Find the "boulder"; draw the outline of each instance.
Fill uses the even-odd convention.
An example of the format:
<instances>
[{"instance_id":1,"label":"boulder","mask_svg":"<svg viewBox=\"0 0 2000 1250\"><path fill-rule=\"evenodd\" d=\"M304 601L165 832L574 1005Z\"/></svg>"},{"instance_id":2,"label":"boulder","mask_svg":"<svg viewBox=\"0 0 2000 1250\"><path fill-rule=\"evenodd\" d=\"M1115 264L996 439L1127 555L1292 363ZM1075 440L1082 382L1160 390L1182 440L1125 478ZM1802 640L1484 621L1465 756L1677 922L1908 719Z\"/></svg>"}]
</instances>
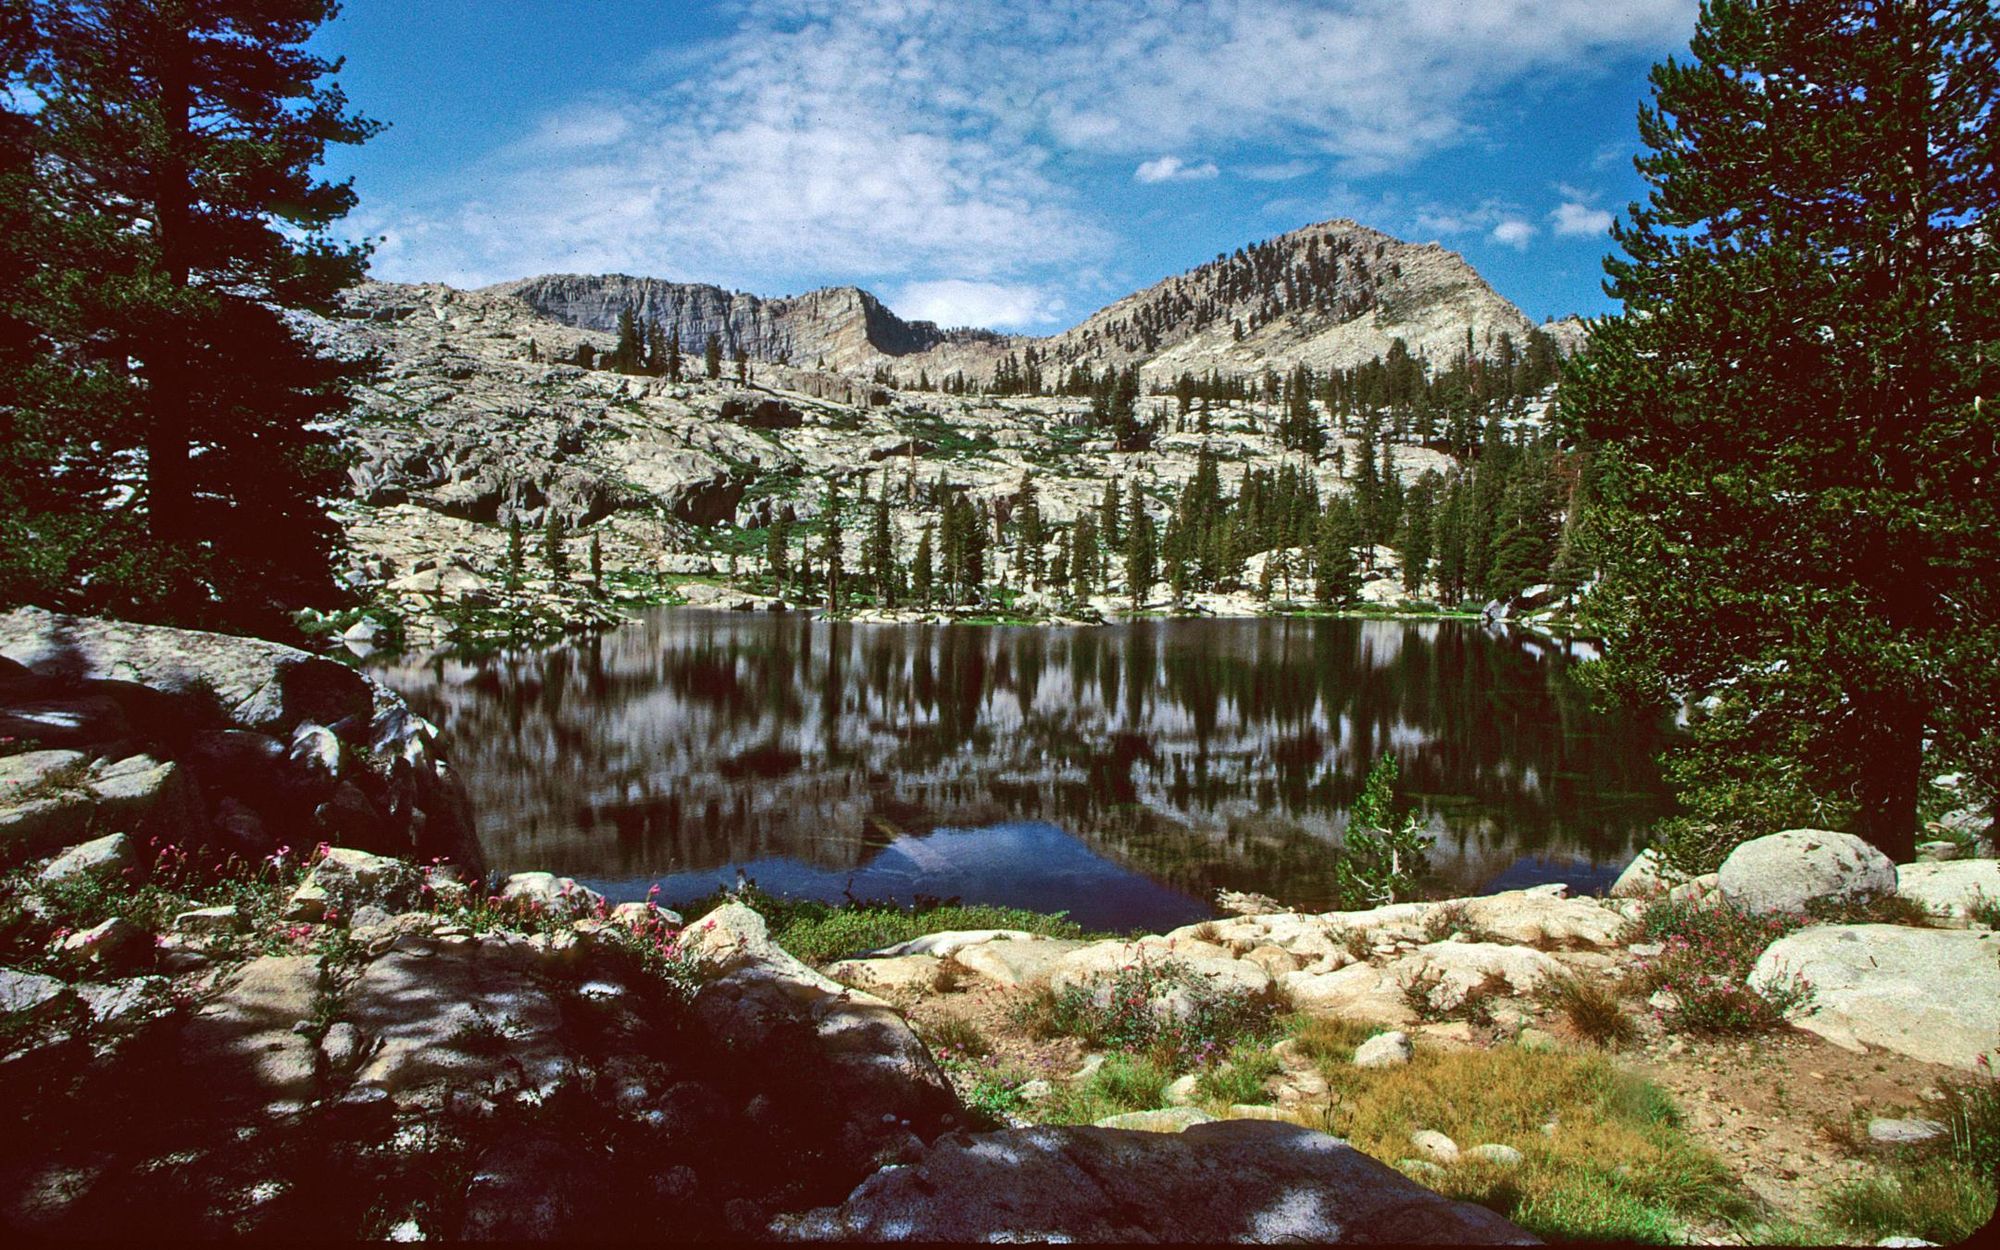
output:
<instances>
[{"instance_id":1,"label":"boulder","mask_svg":"<svg viewBox=\"0 0 2000 1250\"><path fill-rule=\"evenodd\" d=\"M351 715L367 715L374 704L369 682L355 670L276 643L212 633L60 615L28 606L0 616L0 653L40 676L72 683L117 683L120 688L141 687L193 707L203 705L221 712L234 726L268 732L287 732L304 718L329 723Z\"/></svg>"},{"instance_id":2,"label":"boulder","mask_svg":"<svg viewBox=\"0 0 2000 1250\"><path fill-rule=\"evenodd\" d=\"M1415 1015L1404 1000L1398 983L1382 969L1365 962L1356 962L1327 973L1301 971L1281 976L1280 986L1299 1011L1314 1015L1344 1017L1375 1024L1402 1026L1415 1023Z\"/></svg>"},{"instance_id":3,"label":"boulder","mask_svg":"<svg viewBox=\"0 0 2000 1250\"><path fill-rule=\"evenodd\" d=\"M1449 1164L1457 1161L1460 1156L1460 1149L1449 1136L1434 1130L1423 1129L1411 1132L1409 1139L1411 1144L1435 1162Z\"/></svg>"},{"instance_id":4,"label":"boulder","mask_svg":"<svg viewBox=\"0 0 2000 1250\"><path fill-rule=\"evenodd\" d=\"M95 972L114 972L134 968L150 962L154 953L153 936L142 927L121 917L112 917L91 928L62 938L55 946L54 954L58 961L67 967Z\"/></svg>"},{"instance_id":5,"label":"boulder","mask_svg":"<svg viewBox=\"0 0 2000 1250\"><path fill-rule=\"evenodd\" d=\"M69 987L59 979L14 969L0 968L0 1016L33 1018L56 1008L69 992Z\"/></svg>"},{"instance_id":6,"label":"boulder","mask_svg":"<svg viewBox=\"0 0 2000 1250\"><path fill-rule=\"evenodd\" d=\"M2000 860L1969 859L1904 865L1897 869L1897 894L1925 907L1934 913L1964 920L1972 906L1982 899L2000 901Z\"/></svg>"},{"instance_id":7,"label":"boulder","mask_svg":"<svg viewBox=\"0 0 2000 1250\"><path fill-rule=\"evenodd\" d=\"M132 865L134 856L131 840L121 833L114 833L70 848L43 868L37 878L40 883L48 884L78 880L92 880L108 882L116 878Z\"/></svg>"},{"instance_id":8,"label":"boulder","mask_svg":"<svg viewBox=\"0 0 2000 1250\"><path fill-rule=\"evenodd\" d=\"M998 941L1034 940L1035 935L1023 930L986 929L982 930L949 931L927 934L903 942L866 953L865 958L894 957L913 955L928 955L940 958L961 952L965 948Z\"/></svg>"},{"instance_id":9,"label":"boulder","mask_svg":"<svg viewBox=\"0 0 2000 1250\"><path fill-rule=\"evenodd\" d=\"M1532 945L1616 947L1626 922L1621 914L1590 898L1570 898L1532 891L1513 891L1464 901L1468 925L1509 942Z\"/></svg>"},{"instance_id":10,"label":"boulder","mask_svg":"<svg viewBox=\"0 0 2000 1250\"><path fill-rule=\"evenodd\" d=\"M1748 981L1754 988L1770 985L1796 973L1813 988L1812 1002L1791 1017L1795 1025L1851 1050L1876 1046L1928 1062L1972 1069L2000 1040L2000 933L1992 930L1927 929L1872 924L1810 926L1774 942L1758 960Z\"/></svg>"},{"instance_id":11,"label":"boulder","mask_svg":"<svg viewBox=\"0 0 2000 1250\"><path fill-rule=\"evenodd\" d=\"M780 1221L771 1230L783 1239L802 1241L910 1241L962 1243L1014 1241L1222 1243L1239 1242L1391 1242L1411 1244L1538 1244L1527 1232L1485 1208L1446 1199L1332 1137L1289 1124L1253 1119L1198 1124L1177 1135L1086 1127L1039 1127L943 1137L913 1164L869 1177L843 1204Z\"/></svg>"},{"instance_id":12,"label":"boulder","mask_svg":"<svg viewBox=\"0 0 2000 1250\"><path fill-rule=\"evenodd\" d=\"M530 941L511 934L457 943L429 936L407 935L396 938L390 951L370 963L344 995L342 1017L375 1047L355 1079L387 1091L401 1105L434 1105L446 1087L486 1086L503 1077L542 1097L553 1091L570 1074L574 1063L564 1047L562 1011L545 982L549 956Z\"/></svg>"},{"instance_id":13,"label":"boulder","mask_svg":"<svg viewBox=\"0 0 2000 1250\"><path fill-rule=\"evenodd\" d=\"M296 1026L311 1018L322 990L323 974L319 958L312 956L264 956L244 964L180 1032L182 1063L220 1099L243 1098L300 1102L313 1093L318 1049Z\"/></svg>"},{"instance_id":14,"label":"boulder","mask_svg":"<svg viewBox=\"0 0 2000 1250\"><path fill-rule=\"evenodd\" d=\"M1090 987L1100 1000L1108 1001L1112 979L1120 970L1146 962L1155 966L1174 964L1213 992L1229 995L1254 996L1268 993L1274 983L1270 973L1257 963L1234 958L1227 949L1203 942L1150 938L1132 942L1105 942L1084 946L1063 957L1050 972L1049 984L1058 991L1073 986ZM1158 1000L1163 1006L1175 990L1167 988Z\"/></svg>"},{"instance_id":15,"label":"boulder","mask_svg":"<svg viewBox=\"0 0 2000 1250\"><path fill-rule=\"evenodd\" d=\"M1897 868L1884 854L1854 834L1800 828L1746 841L1733 849L1717 871L1717 887L1722 896L1757 913L1803 913L1814 900L1854 900L1896 892Z\"/></svg>"},{"instance_id":16,"label":"boulder","mask_svg":"<svg viewBox=\"0 0 2000 1250\"><path fill-rule=\"evenodd\" d=\"M742 904L727 904L685 928L681 944L706 979L693 1004L693 1015L709 1034L727 1046L761 1091L783 1099L803 1130L826 1135L825 1149L843 1172L858 1179L878 1156L900 1153L911 1135L926 1142L956 1123L961 1112L951 1086L905 1020L880 999L846 988L804 965L772 942L762 916Z\"/></svg>"},{"instance_id":17,"label":"boulder","mask_svg":"<svg viewBox=\"0 0 2000 1250\"><path fill-rule=\"evenodd\" d=\"M592 1210L593 1189L588 1158L552 1136L535 1136L505 1140L487 1149L476 1162L464 1195L464 1204L457 1236L461 1241L556 1241L576 1238L579 1218Z\"/></svg>"},{"instance_id":18,"label":"boulder","mask_svg":"<svg viewBox=\"0 0 2000 1250\"><path fill-rule=\"evenodd\" d=\"M1413 1057L1414 1051L1410 1036L1405 1032L1397 1030L1379 1034L1366 1040L1355 1050L1352 1061L1355 1067L1376 1068L1398 1066L1408 1063Z\"/></svg>"},{"instance_id":19,"label":"boulder","mask_svg":"<svg viewBox=\"0 0 2000 1250\"><path fill-rule=\"evenodd\" d=\"M1113 1115L1095 1122L1096 1127L1122 1129L1158 1133L1180 1133L1198 1124L1213 1122L1217 1118L1189 1104L1154 1110L1143 1110Z\"/></svg>"},{"instance_id":20,"label":"boulder","mask_svg":"<svg viewBox=\"0 0 2000 1250\"><path fill-rule=\"evenodd\" d=\"M132 734L132 727L123 710L116 701L104 695L74 694L68 696L10 703L0 707L0 736L34 741L45 747L64 748L87 748L126 739Z\"/></svg>"},{"instance_id":21,"label":"boulder","mask_svg":"<svg viewBox=\"0 0 2000 1250\"><path fill-rule=\"evenodd\" d=\"M989 942L961 948L954 953L957 963L998 985L1013 988L1045 983L1065 957L1089 944L1079 941L1032 936L1022 939Z\"/></svg>"},{"instance_id":22,"label":"boulder","mask_svg":"<svg viewBox=\"0 0 2000 1250\"><path fill-rule=\"evenodd\" d=\"M941 960L926 954L843 960L829 965L826 970L828 975L843 984L877 994L919 993L931 989L936 980Z\"/></svg>"},{"instance_id":23,"label":"boulder","mask_svg":"<svg viewBox=\"0 0 2000 1250\"><path fill-rule=\"evenodd\" d=\"M1874 1142L1902 1145L1926 1142L1945 1135L1948 1131L1946 1125L1934 1120L1922 1118L1903 1118L1897 1119L1877 1117L1870 1120L1867 1129L1868 1138Z\"/></svg>"},{"instance_id":24,"label":"boulder","mask_svg":"<svg viewBox=\"0 0 2000 1250\"><path fill-rule=\"evenodd\" d=\"M392 914L417 909L423 897L424 875L405 861L344 847L330 847L316 863L292 896L284 916L288 920L318 923L326 920L330 909L337 917L350 917L362 906L373 906Z\"/></svg>"},{"instance_id":25,"label":"boulder","mask_svg":"<svg viewBox=\"0 0 2000 1250\"><path fill-rule=\"evenodd\" d=\"M569 877L558 877L551 873L538 871L511 874L503 883L498 895L500 899L533 906L550 914L578 919L602 915L608 913L608 903L604 896Z\"/></svg>"},{"instance_id":26,"label":"boulder","mask_svg":"<svg viewBox=\"0 0 2000 1250\"><path fill-rule=\"evenodd\" d=\"M1609 896L1615 898L1651 898L1665 894L1678 879L1665 865L1656 851L1649 848L1641 851L1620 874L1608 891Z\"/></svg>"}]
</instances>

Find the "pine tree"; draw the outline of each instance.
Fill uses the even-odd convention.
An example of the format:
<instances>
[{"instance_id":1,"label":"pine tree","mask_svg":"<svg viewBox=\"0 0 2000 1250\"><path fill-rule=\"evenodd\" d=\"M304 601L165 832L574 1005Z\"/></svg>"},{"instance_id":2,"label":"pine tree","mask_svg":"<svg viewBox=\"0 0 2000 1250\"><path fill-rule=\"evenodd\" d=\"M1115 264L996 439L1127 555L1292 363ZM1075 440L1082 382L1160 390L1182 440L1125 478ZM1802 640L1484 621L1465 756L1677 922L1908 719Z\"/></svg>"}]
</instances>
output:
<instances>
[{"instance_id":1,"label":"pine tree","mask_svg":"<svg viewBox=\"0 0 2000 1250\"><path fill-rule=\"evenodd\" d=\"M1088 513L1081 513L1072 527L1070 537L1071 554L1070 565L1071 593L1079 602L1091 598L1098 581L1097 571L1101 562L1101 554L1095 527Z\"/></svg>"},{"instance_id":2,"label":"pine tree","mask_svg":"<svg viewBox=\"0 0 2000 1250\"><path fill-rule=\"evenodd\" d=\"M524 539L519 514L510 513L508 525L508 549L506 571L506 589L517 592L521 587L524 568Z\"/></svg>"},{"instance_id":3,"label":"pine tree","mask_svg":"<svg viewBox=\"0 0 2000 1250\"><path fill-rule=\"evenodd\" d=\"M559 582L566 578L568 569L567 551L565 546L566 526L560 513L552 503L546 508L546 524L544 542L544 561L552 578Z\"/></svg>"},{"instance_id":4,"label":"pine tree","mask_svg":"<svg viewBox=\"0 0 2000 1250\"><path fill-rule=\"evenodd\" d=\"M1976 0L1800 0L1786 4L1711 0L1699 18L1691 59L1655 66L1637 168L1653 190L1613 235L1625 255L1605 263L1625 315L1599 324L1563 382L1563 411L1572 431L1606 441L1607 581L1591 599L1609 636L1604 684L1632 697L1714 700L1695 732L1718 776L1764 759L1801 763L1816 795L1852 796L1854 829L1900 863L1911 858L1925 740L2000 785L2000 576L2000 413L1990 401L2000 377L1993 158L2000 10Z\"/></svg>"},{"instance_id":5,"label":"pine tree","mask_svg":"<svg viewBox=\"0 0 2000 1250\"><path fill-rule=\"evenodd\" d=\"M629 374L639 372L644 361L644 344L636 315L631 305L627 304L620 309L616 324L616 341L611 358L611 367L618 372Z\"/></svg>"},{"instance_id":6,"label":"pine tree","mask_svg":"<svg viewBox=\"0 0 2000 1250\"><path fill-rule=\"evenodd\" d=\"M1425 581L1430 571L1435 531L1434 499L1440 481L1434 471L1427 471L1412 487L1404 500L1396 545L1402 564L1402 582L1406 591L1414 595Z\"/></svg>"},{"instance_id":7,"label":"pine tree","mask_svg":"<svg viewBox=\"0 0 2000 1250\"><path fill-rule=\"evenodd\" d=\"M1129 500L1129 514L1125 527L1125 568L1127 584L1133 610L1137 611L1149 595L1157 579L1157 548L1153 524L1146 509L1140 483L1135 479L1131 485Z\"/></svg>"},{"instance_id":8,"label":"pine tree","mask_svg":"<svg viewBox=\"0 0 2000 1250\"><path fill-rule=\"evenodd\" d=\"M1098 529L1103 546L1108 551L1122 550L1120 511L1122 503L1121 489L1117 478L1113 477L1106 482L1099 508Z\"/></svg>"},{"instance_id":9,"label":"pine tree","mask_svg":"<svg viewBox=\"0 0 2000 1250\"><path fill-rule=\"evenodd\" d=\"M593 586L601 590L603 578L603 568L601 544L599 535L592 533L589 550L590 572Z\"/></svg>"},{"instance_id":10,"label":"pine tree","mask_svg":"<svg viewBox=\"0 0 2000 1250\"><path fill-rule=\"evenodd\" d=\"M774 518L766 528L766 563L774 584L774 593L782 595L788 574L789 534L790 525L782 518Z\"/></svg>"},{"instance_id":11,"label":"pine tree","mask_svg":"<svg viewBox=\"0 0 2000 1250\"><path fill-rule=\"evenodd\" d=\"M666 338L666 345L663 370L664 374L670 381L679 382L682 377L684 365L677 329Z\"/></svg>"},{"instance_id":12,"label":"pine tree","mask_svg":"<svg viewBox=\"0 0 2000 1250\"><path fill-rule=\"evenodd\" d=\"M915 592L922 606L927 610L932 606L935 589L936 575L934 556L933 527L927 524L921 534L913 560L912 578Z\"/></svg>"},{"instance_id":13,"label":"pine tree","mask_svg":"<svg viewBox=\"0 0 2000 1250\"><path fill-rule=\"evenodd\" d=\"M90 363L75 377L94 391L81 472L24 501L57 508L45 521L11 517L63 551L62 606L189 623L288 629L288 610L338 600L330 569L341 534L324 507L347 483L331 421L372 366L323 356L290 310L332 315L337 294L361 278L366 248L338 245L328 232L356 201L350 186L314 180L327 145L364 142L379 127L349 112L338 88L323 81L339 67L304 47L335 7L327 0L17 0L7 8L0 72L31 72L32 198L42 220L39 289L61 294L34 328L40 352ZM95 489L94 461L115 457L127 499L111 514L81 492ZM28 397L55 407L13 413L11 438L41 436L64 397L49 390Z\"/></svg>"},{"instance_id":14,"label":"pine tree","mask_svg":"<svg viewBox=\"0 0 2000 1250\"><path fill-rule=\"evenodd\" d=\"M1335 607L1347 605L1358 595L1361 584L1360 568L1354 549L1363 541L1357 511L1347 496L1340 496L1331 501L1321 516L1316 539L1315 560L1315 597L1322 606Z\"/></svg>"},{"instance_id":15,"label":"pine tree","mask_svg":"<svg viewBox=\"0 0 2000 1250\"><path fill-rule=\"evenodd\" d=\"M1017 497L1015 524L1024 580L1029 586L1040 587L1044 571L1044 545L1046 537L1038 502L1032 470L1024 473L1022 487Z\"/></svg>"},{"instance_id":16,"label":"pine tree","mask_svg":"<svg viewBox=\"0 0 2000 1250\"><path fill-rule=\"evenodd\" d=\"M824 521L824 539L820 558L824 569L825 579L825 599L829 612L836 614L841 611L844 591L843 576L844 572L843 557L844 535L840 516L841 502L837 484L829 479L826 489L822 510Z\"/></svg>"},{"instance_id":17,"label":"pine tree","mask_svg":"<svg viewBox=\"0 0 2000 1250\"><path fill-rule=\"evenodd\" d=\"M712 331L707 337L704 346L704 361L706 377L711 381L719 378L721 367L723 351L722 341L718 333Z\"/></svg>"}]
</instances>

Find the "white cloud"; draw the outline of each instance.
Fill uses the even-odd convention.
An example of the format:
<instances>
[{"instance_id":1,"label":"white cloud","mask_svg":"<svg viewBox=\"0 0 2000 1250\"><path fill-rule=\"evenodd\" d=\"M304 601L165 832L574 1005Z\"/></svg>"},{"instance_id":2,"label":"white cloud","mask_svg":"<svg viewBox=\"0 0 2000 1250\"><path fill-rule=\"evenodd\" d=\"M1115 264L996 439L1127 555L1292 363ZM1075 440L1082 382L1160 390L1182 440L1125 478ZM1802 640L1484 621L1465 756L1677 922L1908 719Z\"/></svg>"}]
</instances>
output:
<instances>
[{"instance_id":1,"label":"white cloud","mask_svg":"<svg viewBox=\"0 0 2000 1250\"><path fill-rule=\"evenodd\" d=\"M1692 22L1697 0L1090 0L1024 0L1006 7L933 0L732 0L729 35L667 54L633 48L630 81L599 81L519 135L497 135L491 151L438 169L429 191L369 203L377 218L357 228L391 236L375 263L382 277L484 282L553 270L616 270L723 282L775 293L809 275L913 286L940 276L1013 287L1101 262L1115 247L1104 209L1084 195L1090 173L1137 164L1139 180L1219 177L1220 168L1160 153L1295 152L1292 162L1245 168L1244 177L1277 182L1325 168L1350 176L1392 169L1477 136L1491 103L1525 79L1577 73L1611 55L1679 46Z\"/></svg>"},{"instance_id":2,"label":"white cloud","mask_svg":"<svg viewBox=\"0 0 2000 1250\"><path fill-rule=\"evenodd\" d=\"M1549 214L1554 234L1560 237L1597 237L1607 233L1613 223L1613 214L1605 210L1589 206L1572 199L1562 203Z\"/></svg>"},{"instance_id":3,"label":"white cloud","mask_svg":"<svg viewBox=\"0 0 2000 1250\"><path fill-rule=\"evenodd\" d=\"M1524 220L1517 218L1506 218L1497 223L1490 232L1492 239L1501 244L1523 251L1538 232L1536 227Z\"/></svg>"},{"instance_id":4,"label":"white cloud","mask_svg":"<svg viewBox=\"0 0 2000 1250\"><path fill-rule=\"evenodd\" d=\"M1172 181L1195 181L1217 178L1220 169L1213 163L1208 161L1198 165L1188 165L1180 158L1170 154L1140 163L1134 173L1134 179L1142 183L1153 184Z\"/></svg>"},{"instance_id":5,"label":"white cloud","mask_svg":"<svg viewBox=\"0 0 2000 1250\"><path fill-rule=\"evenodd\" d=\"M1319 167L1315 162L1303 160L1293 160L1284 162L1245 166L1238 171L1243 177L1254 181L1269 182L1289 181L1313 172Z\"/></svg>"},{"instance_id":6,"label":"white cloud","mask_svg":"<svg viewBox=\"0 0 2000 1250\"><path fill-rule=\"evenodd\" d=\"M1064 304L1033 284L1013 284L947 279L907 283L889 303L896 312L907 319L932 321L944 327L969 326L1010 329L1051 324L1064 310Z\"/></svg>"}]
</instances>

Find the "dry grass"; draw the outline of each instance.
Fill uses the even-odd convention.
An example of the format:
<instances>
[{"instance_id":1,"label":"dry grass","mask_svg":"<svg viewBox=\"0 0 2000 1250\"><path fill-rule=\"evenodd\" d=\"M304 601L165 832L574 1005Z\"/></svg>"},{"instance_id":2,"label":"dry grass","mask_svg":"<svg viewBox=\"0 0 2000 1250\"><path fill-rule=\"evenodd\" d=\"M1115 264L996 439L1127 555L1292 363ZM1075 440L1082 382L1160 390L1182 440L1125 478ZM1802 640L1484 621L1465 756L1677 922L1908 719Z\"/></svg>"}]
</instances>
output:
<instances>
[{"instance_id":1,"label":"dry grass","mask_svg":"<svg viewBox=\"0 0 2000 1250\"><path fill-rule=\"evenodd\" d=\"M1593 1044L1613 1047L1630 1042L1637 1034L1637 1025L1622 1009L1617 994L1607 987L1572 973L1550 980L1540 992L1539 998L1546 1006L1558 1012L1567 1030L1579 1039Z\"/></svg>"},{"instance_id":2,"label":"dry grass","mask_svg":"<svg viewBox=\"0 0 2000 1250\"><path fill-rule=\"evenodd\" d=\"M1452 900L1439 904L1426 914L1422 923L1422 935L1427 943L1442 942L1456 932L1464 932L1470 935L1473 929L1467 903L1463 900Z\"/></svg>"},{"instance_id":3,"label":"dry grass","mask_svg":"<svg viewBox=\"0 0 2000 1250\"><path fill-rule=\"evenodd\" d=\"M1214 945L1223 945L1223 938L1219 928L1213 921L1205 921L1195 926L1190 936L1195 940Z\"/></svg>"},{"instance_id":4,"label":"dry grass","mask_svg":"<svg viewBox=\"0 0 2000 1250\"><path fill-rule=\"evenodd\" d=\"M972 975L972 971L959 961L955 954L940 959L932 974L931 987L934 992L942 994L957 992Z\"/></svg>"},{"instance_id":5,"label":"dry grass","mask_svg":"<svg viewBox=\"0 0 2000 1250\"><path fill-rule=\"evenodd\" d=\"M1310 1017L1293 1022L1292 1036L1297 1050L1314 1061L1324 1070L1343 1068L1350 1064L1355 1050L1367 1039L1383 1031L1380 1027L1360 1021L1325 1017Z\"/></svg>"},{"instance_id":6,"label":"dry grass","mask_svg":"<svg viewBox=\"0 0 2000 1250\"><path fill-rule=\"evenodd\" d=\"M926 1023L916 1026L919 1036L931 1050L941 1056L946 1054L962 1057L980 1057L992 1053L991 1041L970 1021L957 1015L941 1015Z\"/></svg>"}]
</instances>

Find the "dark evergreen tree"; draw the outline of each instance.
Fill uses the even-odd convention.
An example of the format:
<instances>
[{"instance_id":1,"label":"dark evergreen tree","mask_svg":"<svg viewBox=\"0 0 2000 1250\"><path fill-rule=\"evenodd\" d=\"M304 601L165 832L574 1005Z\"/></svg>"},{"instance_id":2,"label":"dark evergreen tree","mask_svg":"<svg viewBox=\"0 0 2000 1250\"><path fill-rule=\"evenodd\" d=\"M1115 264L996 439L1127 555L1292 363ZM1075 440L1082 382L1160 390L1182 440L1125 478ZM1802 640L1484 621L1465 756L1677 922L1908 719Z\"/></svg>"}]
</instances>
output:
<instances>
[{"instance_id":1,"label":"dark evergreen tree","mask_svg":"<svg viewBox=\"0 0 2000 1250\"><path fill-rule=\"evenodd\" d=\"M1982 0L1710 0L1700 17L1690 59L1657 65L1639 127L1648 151L1635 162L1652 192L1613 233L1625 256L1607 261L1610 291L1627 311L1599 325L1562 385L1563 410L1573 429L1607 442L1607 582L1591 600L1608 635L1605 684L1632 697L1715 702L1696 726L1712 781L1759 760L1797 761L1814 793L1851 798L1854 829L1901 863L1911 858L1925 739L2000 786L2000 490L2000 416L1991 400L2000 379L1994 172L2000 10Z\"/></svg>"},{"instance_id":2,"label":"dark evergreen tree","mask_svg":"<svg viewBox=\"0 0 2000 1250\"><path fill-rule=\"evenodd\" d=\"M559 582L566 578L568 570L568 561L566 545L566 526L560 513L552 503L546 509L546 521L544 539L544 562L552 578Z\"/></svg>"},{"instance_id":3,"label":"dark evergreen tree","mask_svg":"<svg viewBox=\"0 0 2000 1250\"><path fill-rule=\"evenodd\" d=\"M723 351L722 341L718 333L712 331L707 337L704 346L704 362L706 377L710 380L717 380L720 375Z\"/></svg>"},{"instance_id":4,"label":"dark evergreen tree","mask_svg":"<svg viewBox=\"0 0 2000 1250\"><path fill-rule=\"evenodd\" d=\"M920 536L913 560L912 577L914 592L922 606L927 609L932 606L935 591L936 573L934 554L933 527L927 524Z\"/></svg>"},{"instance_id":5,"label":"dark evergreen tree","mask_svg":"<svg viewBox=\"0 0 2000 1250\"><path fill-rule=\"evenodd\" d=\"M1316 540L1314 577L1315 597L1322 606L1339 607L1352 602L1359 592L1361 583L1360 568L1354 549L1363 541L1357 511L1347 496L1338 496L1331 501L1322 515Z\"/></svg>"},{"instance_id":6,"label":"dark evergreen tree","mask_svg":"<svg viewBox=\"0 0 2000 1250\"><path fill-rule=\"evenodd\" d=\"M642 369L644 361L644 343L637 317L631 305L627 304L620 309L616 324L616 343L611 354L611 368L622 373L637 373Z\"/></svg>"},{"instance_id":7,"label":"dark evergreen tree","mask_svg":"<svg viewBox=\"0 0 2000 1250\"><path fill-rule=\"evenodd\" d=\"M1135 479L1130 486L1129 513L1125 527L1124 561L1128 591L1134 611L1142 606L1157 580L1158 549L1153 524L1146 509L1140 483Z\"/></svg>"},{"instance_id":8,"label":"dark evergreen tree","mask_svg":"<svg viewBox=\"0 0 2000 1250\"><path fill-rule=\"evenodd\" d=\"M48 319L33 327L49 371L71 369L93 392L87 454L25 503L58 509L47 521L10 517L9 540L23 527L66 550L61 606L186 622L287 629L286 610L338 600L330 569L340 533L325 509L345 485L344 465L330 423L371 365L323 356L288 310L333 314L336 294L361 278L366 249L335 244L328 232L355 202L351 188L313 177L328 144L362 142L378 128L349 112L338 88L323 81L339 67L304 47L335 6L323 0L19 0L7 6L0 68L33 98L31 202L41 223L38 287ZM93 462L115 455L126 501L112 513L100 510ZM46 412L16 410L9 418L16 435L46 436ZM10 100L7 126L23 139L22 115ZM31 397L61 405L56 392Z\"/></svg>"}]
</instances>

